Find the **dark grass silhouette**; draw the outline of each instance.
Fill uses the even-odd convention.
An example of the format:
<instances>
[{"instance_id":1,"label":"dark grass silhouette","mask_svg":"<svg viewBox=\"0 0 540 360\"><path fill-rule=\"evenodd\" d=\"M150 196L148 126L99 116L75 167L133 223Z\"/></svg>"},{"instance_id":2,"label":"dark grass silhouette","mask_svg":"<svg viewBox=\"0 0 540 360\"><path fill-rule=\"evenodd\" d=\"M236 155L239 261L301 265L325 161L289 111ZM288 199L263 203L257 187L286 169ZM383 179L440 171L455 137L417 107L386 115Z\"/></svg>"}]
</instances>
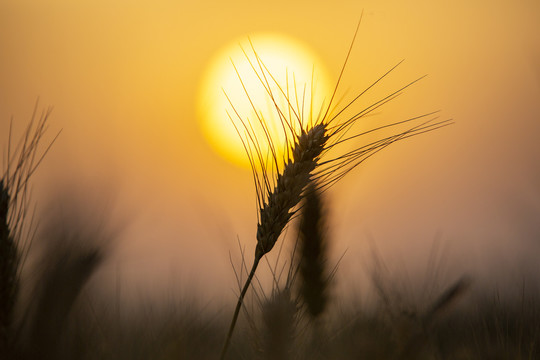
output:
<instances>
[{"instance_id":1,"label":"dark grass silhouette","mask_svg":"<svg viewBox=\"0 0 540 360\"><path fill-rule=\"evenodd\" d=\"M4 185L3 178L0 182L0 354L6 356L10 353L13 341L12 332L14 310L18 289L18 280L17 278L19 266L18 264L19 258L18 250L11 235L8 220L8 212L10 201L8 190Z\"/></svg>"},{"instance_id":2,"label":"dark grass silhouette","mask_svg":"<svg viewBox=\"0 0 540 360\"><path fill-rule=\"evenodd\" d=\"M307 312L314 321L325 311L328 304L329 278L330 274L328 269L327 236L326 221L321 196L322 196L315 183L310 183L306 191L299 221L299 272L300 278L299 291Z\"/></svg>"},{"instance_id":3,"label":"dark grass silhouette","mask_svg":"<svg viewBox=\"0 0 540 360\"><path fill-rule=\"evenodd\" d=\"M297 303L288 289L284 289L274 293L263 305L262 311L263 329L261 336L262 342L262 352L264 359L268 360L295 359L295 344L298 318Z\"/></svg>"},{"instance_id":4,"label":"dark grass silhouette","mask_svg":"<svg viewBox=\"0 0 540 360\"><path fill-rule=\"evenodd\" d=\"M298 221L298 283L297 287L304 311L307 315L306 336L309 344L306 348L305 355L312 359L322 359L328 357L326 326L323 317L329 305L329 295L331 282L336 266L331 271L329 261L329 244L327 224L327 210L324 205L322 192L315 182L311 182L306 189Z\"/></svg>"},{"instance_id":5,"label":"dark grass silhouette","mask_svg":"<svg viewBox=\"0 0 540 360\"><path fill-rule=\"evenodd\" d=\"M55 359L68 358L63 353L67 349L62 349L63 344L62 340L66 330L66 324L70 313L77 299L91 275L95 272L103 256L98 249L87 251L82 249L66 248L61 247L47 249L48 263L39 268L41 273L36 292L36 297L32 299L31 308L27 324L28 338L24 339L24 357L30 359L34 358Z\"/></svg>"},{"instance_id":6,"label":"dark grass silhouette","mask_svg":"<svg viewBox=\"0 0 540 360\"><path fill-rule=\"evenodd\" d=\"M49 212L42 220L33 249L34 252L40 251L39 260L31 269L26 278L32 296L25 305L26 314L22 324L23 334L21 341L24 357L28 359L36 358L49 359L69 359L70 346L65 344L63 340L66 335L70 314L76 306L77 301L89 280L105 258L107 246L113 241L113 235L106 233L104 222L92 216L92 209L73 195L65 196L69 191L64 186L62 194L57 194L53 203L47 205Z\"/></svg>"},{"instance_id":7,"label":"dark grass silhouette","mask_svg":"<svg viewBox=\"0 0 540 360\"><path fill-rule=\"evenodd\" d=\"M10 129L7 135L7 147L4 154L2 174L0 178L0 357L13 357L20 330L15 323L15 312L19 294L21 270L33 235L32 216L29 205L29 180L54 142L55 138L46 146L42 147L42 139L47 129L47 122L51 112L50 108L38 114L38 103L36 103L32 116L20 140L13 144L11 128L13 118L10 124Z\"/></svg>"}]
</instances>

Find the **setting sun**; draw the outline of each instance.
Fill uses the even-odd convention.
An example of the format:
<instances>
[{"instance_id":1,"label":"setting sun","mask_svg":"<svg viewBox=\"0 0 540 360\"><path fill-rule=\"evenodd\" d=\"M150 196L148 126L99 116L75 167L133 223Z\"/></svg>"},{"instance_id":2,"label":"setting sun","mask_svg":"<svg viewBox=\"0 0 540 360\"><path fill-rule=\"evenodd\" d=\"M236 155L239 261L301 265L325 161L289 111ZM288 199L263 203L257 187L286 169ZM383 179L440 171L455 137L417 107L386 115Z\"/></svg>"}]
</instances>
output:
<instances>
[{"instance_id":1,"label":"setting sun","mask_svg":"<svg viewBox=\"0 0 540 360\"><path fill-rule=\"evenodd\" d=\"M229 161L241 166L249 166L245 150L235 127L242 128L241 121L249 122L261 139L266 138L258 120L262 118L270 130L272 139L277 139L277 154L283 151L284 137L278 113L275 109L274 100L280 108L299 113L300 118L308 120L313 112L315 115L329 96L329 80L322 61L304 44L282 35L268 33L249 35L226 46L214 56L205 72L198 101L198 109L202 130L207 140L214 150ZM269 145L261 143L262 153L267 153ZM288 97L291 107L286 102ZM292 114L281 114L287 117Z\"/></svg>"}]
</instances>

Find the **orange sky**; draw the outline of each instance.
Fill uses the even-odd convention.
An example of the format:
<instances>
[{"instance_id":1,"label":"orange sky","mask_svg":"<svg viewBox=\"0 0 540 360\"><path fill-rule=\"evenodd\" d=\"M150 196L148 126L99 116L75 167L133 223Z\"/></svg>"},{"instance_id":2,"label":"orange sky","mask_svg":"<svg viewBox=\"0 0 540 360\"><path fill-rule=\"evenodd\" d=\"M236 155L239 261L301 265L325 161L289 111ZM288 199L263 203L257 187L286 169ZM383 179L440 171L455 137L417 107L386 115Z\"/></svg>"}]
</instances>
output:
<instances>
[{"instance_id":1,"label":"orange sky","mask_svg":"<svg viewBox=\"0 0 540 360\"><path fill-rule=\"evenodd\" d=\"M380 91L424 74L429 76L381 114L381 119L402 119L441 108L444 117L457 120L452 127L391 147L368 161L329 192L336 256L348 248L342 267L344 280L360 285L369 259L369 246L374 243L391 266L408 268L411 273L425 271L426 257L437 235L449 249L450 267L463 266L462 271L487 275L489 262L528 266L529 254L540 254L538 219L540 212L540 146L537 142L540 128L540 2L532 0L512 1L409 1L294 1L134 1L0 0L0 133L5 140L10 116L19 131L30 115L38 96L41 106L55 106L50 123L51 134L62 128L61 136L34 179L35 195L42 205L50 194L71 182L85 187L87 193L114 196L118 216L131 219L106 266L120 270L126 278L155 283L156 278L170 287L171 278L197 285L214 296L235 287L227 252L238 258L237 237L253 253L256 216L250 172L232 165L213 152L202 137L196 113L196 98L203 73L213 54L230 41L253 32L272 31L286 34L304 43L319 55L336 78L360 15L365 10L359 35L343 84L352 94L401 59L407 60Z\"/></svg>"}]
</instances>

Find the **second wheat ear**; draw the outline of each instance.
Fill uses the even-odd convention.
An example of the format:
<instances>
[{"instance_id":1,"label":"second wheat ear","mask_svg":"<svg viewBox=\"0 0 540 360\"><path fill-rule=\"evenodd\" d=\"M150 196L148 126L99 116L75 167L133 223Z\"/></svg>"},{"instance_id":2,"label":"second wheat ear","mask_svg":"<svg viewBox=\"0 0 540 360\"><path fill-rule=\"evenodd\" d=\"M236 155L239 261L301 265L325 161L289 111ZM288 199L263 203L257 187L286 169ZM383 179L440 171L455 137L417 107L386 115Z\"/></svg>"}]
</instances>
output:
<instances>
[{"instance_id":1,"label":"second wheat ear","mask_svg":"<svg viewBox=\"0 0 540 360\"><path fill-rule=\"evenodd\" d=\"M266 120L256 111L256 121L242 117L231 103L234 113L229 115L242 141L251 166L255 187L258 208L257 241L254 260L249 274L239 296L220 359L224 359L246 294L262 257L270 252L295 213L297 206L303 197L306 186L312 181L316 181L319 189L325 189L337 182L351 170L379 151L397 141L437 129L450 124L450 120L438 120L438 116L433 112L396 122L390 123L362 132L354 132L353 126L356 122L397 97L407 88L422 78L417 79L394 91L368 106L354 112L351 117L344 114L357 103L358 99L386 77L402 63L401 61L377 79L362 92L342 107L336 108L334 100L359 29L358 25L328 105L321 107L319 114L314 114L310 105L308 112L304 107L305 101L293 101L305 97L305 93L298 94L296 86L292 89L281 87L278 80L273 77L256 51L255 46L251 43L251 55L244 51L246 57L265 90L268 98L273 105L276 117L280 120L285 142L279 145L272 137ZM365 144L355 144L352 150L342 146L364 135L388 128L396 127L409 123L417 124L393 134ZM238 74L239 79L250 102L254 105L246 86L242 83L242 77ZM278 156L277 148L284 149L282 158ZM272 90L277 85L278 91Z\"/></svg>"}]
</instances>

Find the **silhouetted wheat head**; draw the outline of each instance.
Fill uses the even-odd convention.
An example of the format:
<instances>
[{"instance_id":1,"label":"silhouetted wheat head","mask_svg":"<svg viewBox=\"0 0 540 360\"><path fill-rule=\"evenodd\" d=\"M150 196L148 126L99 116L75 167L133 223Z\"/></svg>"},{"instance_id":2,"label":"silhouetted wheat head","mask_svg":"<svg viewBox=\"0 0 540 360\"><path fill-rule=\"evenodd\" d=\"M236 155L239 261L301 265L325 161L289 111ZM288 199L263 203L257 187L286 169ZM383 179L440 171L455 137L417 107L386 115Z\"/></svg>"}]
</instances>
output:
<instances>
[{"instance_id":1,"label":"silhouetted wheat head","mask_svg":"<svg viewBox=\"0 0 540 360\"><path fill-rule=\"evenodd\" d=\"M18 287L16 277L17 277L18 259L17 249L11 236L8 222L9 198L9 194L2 179L0 182L0 339L1 343L0 348L0 354L4 354L9 346L10 338L10 331L13 314L13 310Z\"/></svg>"},{"instance_id":2,"label":"silhouetted wheat head","mask_svg":"<svg viewBox=\"0 0 540 360\"><path fill-rule=\"evenodd\" d=\"M265 90L268 98L274 106L274 114L281 123L281 130L284 136L284 143L279 143L274 139L268 122L257 109L237 70L238 76L253 107L257 119L251 120L238 112L230 100L234 113L229 115L243 143L251 166L255 187L258 208L257 243L253 265L239 298L228 335L222 353L224 358L244 296L254 275L260 259L273 248L284 229L295 214L297 205L302 198L306 187L310 181L316 181L319 189L325 189L332 185L365 160L394 142L448 125L450 120L439 121L434 112L397 122L388 124L363 132L358 132L353 126L358 121L398 96L407 88L422 78L416 79L350 116L345 115L358 100L363 95L391 73L401 62L381 76L357 96L339 109L335 103L336 95L358 31L358 26L331 97L328 103L322 105L319 112L313 111L312 93L306 95L307 87L289 89L288 81L286 87L280 86L280 82L270 73L252 43L250 55L244 51L246 57ZM356 145L352 151L345 146L365 134L411 122L416 123L405 130L364 145ZM272 90L277 86L278 91Z\"/></svg>"},{"instance_id":3,"label":"silhouetted wheat head","mask_svg":"<svg viewBox=\"0 0 540 360\"><path fill-rule=\"evenodd\" d=\"M0 355L9 357L15 342L14 315L19 288L19 278L22 264L32 237L32 220L29 213L29 203L28 192L29 180L54 141L54 138L45 150L39 153L39 145L47 129L47 120L51 112L51 108L38 114L36 104L32 117L17 145L11 143L11 127L7 138L8 143L3 162L3 172L0 178Z\"/></svg>"},{"instance_id":4,"label":"silhouetted wheat head","mask_svg":"<svg viewBox=\"0 0 540 360\"><path fill-rule=\"evenodd\" d=\"M321 194L315 183L311 182L306 189L306 193L303 202L299 224L298 237L299 235L299 260L298 258L300 280L299 291L305 307L312 320L318 318L324 311L326 307L328 299L329 272L327 268L327 245L325 216L322 201Z\"/></svg>"}]
</instances>

